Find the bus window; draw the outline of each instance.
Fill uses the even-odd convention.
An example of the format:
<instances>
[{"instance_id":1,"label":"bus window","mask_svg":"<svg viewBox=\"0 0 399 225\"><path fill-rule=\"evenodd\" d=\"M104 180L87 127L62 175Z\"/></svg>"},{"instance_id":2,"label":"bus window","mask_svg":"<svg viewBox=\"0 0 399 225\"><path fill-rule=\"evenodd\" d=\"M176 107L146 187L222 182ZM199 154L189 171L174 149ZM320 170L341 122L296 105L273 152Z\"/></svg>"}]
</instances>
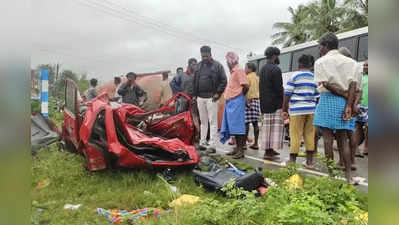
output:
<instances>
[{"instance_id":1,"label":"bus window","mask_svg":"<svg viewBox=\"0 0 399 225\"><path fill-rule=\"evenodd\" d=\"M360 37L359 42L358 57L358 61L362 62L368 59L368 36L362 36L364 37Z\"/></svg>"},{"instance_id":2,"label":"bus window","mask_svg":"<svg viewBox=\"0 0 399 225\"><path fill-rule=\"evenodd\" d=\"M279 58L280 60L280 64L279 66L283 74L285 72L290 72L291 64L291 53L283 53L285 54L281 54Z\"/></svg>"},{"instance_id":3,"label":"bus window","mask_svg":"<svg viewBox=\"0 0 399 225\"><path fill-rule=\"evenodd\" d=\"M318 59L320 54L319 48L318 46L314 46L309 48L308 48L297 51L293 53L292 71L296 71L300 69L299 68L298 61L300 57L304 54L308 54L312 55L315 59L316 60Z\"/></svg>"},{"instance_id":4,"label":"bus window","mask_svg":"<svg viewBox=\"0 0 399 225\"><path fill-rule=\"evenodd\" d=\"M357 41L357 37L354 37L350 38L342 40L339 41L339 47L344 47L348 48L351 54L353 59L356 59L357 55L356 56L357 50L356 52Z\"/></svg>"}]
</instances>

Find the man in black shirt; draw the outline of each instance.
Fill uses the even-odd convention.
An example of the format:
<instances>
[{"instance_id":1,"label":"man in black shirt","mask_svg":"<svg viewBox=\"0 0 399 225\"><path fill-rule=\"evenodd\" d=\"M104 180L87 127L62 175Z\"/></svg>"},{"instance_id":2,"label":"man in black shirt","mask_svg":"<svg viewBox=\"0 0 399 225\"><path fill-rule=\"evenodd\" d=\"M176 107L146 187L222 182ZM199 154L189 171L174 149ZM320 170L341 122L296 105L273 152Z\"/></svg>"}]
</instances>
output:
<instances>
[{"instance_id":1,"label":"man in black shirt","mask_svg":"<svg viewBox=\"0 0 399 225\"><path fill-rule=\"evenodd\" d=\"M139 106L140 102L140 97L144 97L144 103L147 99L147 94L142 88L137 85L136 80L137 75L133 72L129 72L126 76L128 80L123 84L121 86L118 90L118 94L122 96L122 103L132 104L138 106Z\"/></svg>"},{"instance_id":2,"label":"man in black shirt","mask_svg":"<svg viewBox=\"0 0 399 225\"><path fill-rule=\"evenodd\" d=\"M216 152L217 135L218 109L218 101L221 95L224 91L227 85L227 78L223 66L218 62L212 58L210 46L204 46L200 49L202 60L198 65L194 75L193 98L196 99L200 116L201 126L200 150L205 150L207 143L206 139L208 128L208 121L210 125L210 138L208 152L212 153Z\"/></svg>"},{"instance_id":3,"label":"man in black shirt","mask_svg":"<svg viewBox=\"0 0 399 225\"><path fill-rule=\"evenodd\" d=\"M281 113L283 98L283 90L282 72L278 66L280 62L279 61L280 50L275 47L268 47L265 52L267 63L261 68L259 85L261 110L264 116L263 125L265 140L264 144L265 148L265 153L264 158L273 160L279 153L274 150L276 149L281 150L283 147L283 131L284 125Z\"/></svg>"}]
</instances>

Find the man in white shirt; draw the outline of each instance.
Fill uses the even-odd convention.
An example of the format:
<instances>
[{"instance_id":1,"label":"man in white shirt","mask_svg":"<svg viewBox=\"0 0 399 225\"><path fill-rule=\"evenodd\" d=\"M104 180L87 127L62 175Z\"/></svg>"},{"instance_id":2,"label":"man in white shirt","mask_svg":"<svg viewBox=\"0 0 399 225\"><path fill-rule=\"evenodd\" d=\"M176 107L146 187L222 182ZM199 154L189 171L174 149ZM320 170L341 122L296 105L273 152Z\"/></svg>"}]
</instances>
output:
<instances>
[{"instance_id":1,"label":"man in white shirt","mask_svg":"<svg viewBox=\"0 0 399 225\"><path fill-rule=\"evenodd\" d=\"M352 118L352 113L356 95L357 77L358 65L356 61L339 53L338 48L338 39L336 35L332 33L327 33L319 40L321 57L315 62L315 82L319 84L320 99L315 112L314 124L323 130L323 134L325 154L327 159L333 160L333 132L336 131L337 140L343 148L341 151L343 154L345 169L345 176L349 183L353 183L351 172L351 153L347 141L347 130L353 131L355 126L355 122Z\"/></svg>"}]
</instances>

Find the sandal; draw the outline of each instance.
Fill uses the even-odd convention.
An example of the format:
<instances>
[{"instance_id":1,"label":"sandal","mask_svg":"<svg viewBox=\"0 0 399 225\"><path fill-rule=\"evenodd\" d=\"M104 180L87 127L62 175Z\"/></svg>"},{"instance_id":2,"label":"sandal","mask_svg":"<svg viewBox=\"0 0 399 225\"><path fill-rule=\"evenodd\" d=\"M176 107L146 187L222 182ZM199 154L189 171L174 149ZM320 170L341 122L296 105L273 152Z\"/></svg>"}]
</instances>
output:
<instances>
[{"instance_id":1,"label":"sandal","mask_svg":"<svg viewBox=\"0 0 399 225\"><path fill-rule=\"evenodd\" d=\"M254 145L254 144L249 147L254 150L259 150L259 146L258 145Z\"/></svg>"},{"instance_id":2,"label":"sandal","mask_svg":"<svg viewBox=\"0 0 399 225\"><path fill-rule=\"evenodd\" d=\"M314 169L314 165L309 165L305 162L303 162L302 165L304 167L307 169Z\"/></svg>"}]
</instances>

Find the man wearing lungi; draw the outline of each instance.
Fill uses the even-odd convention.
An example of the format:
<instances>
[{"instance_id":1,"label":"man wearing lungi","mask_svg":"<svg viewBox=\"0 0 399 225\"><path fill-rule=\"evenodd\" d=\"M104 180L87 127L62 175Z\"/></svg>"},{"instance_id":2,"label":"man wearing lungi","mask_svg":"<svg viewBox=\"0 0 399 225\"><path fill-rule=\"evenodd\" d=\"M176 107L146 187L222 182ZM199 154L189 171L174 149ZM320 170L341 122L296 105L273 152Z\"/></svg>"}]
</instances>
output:
<instances>
[{"instance_id":1,"label":"man wearing lungi","mask_svg":"<svg viewBox=\"0 0 399 225\"><path fill-rule=\"evenodd\" d=\"M319 40L321 57L315 62L315 82L320 84L319 91L321 95L315 112L314 125L320 127L323 131L324 146L326 158L333 162L333 132L336 131L337 140L343 148L342 152L343 154L345 169L345 176L349 183L354 183L351 174L351 153L347 139L347 130L353 131L355 126L355 122L352 118L352 114L356 95L356 81L358 70L358 65L356 61L339 53L338 48L338 39L336 35L332 33L327 33Z\"/></svg>"},{"instance_id":2,"label":"man wearing lungi","mask_svg":"<svg viewBox=\"0 0 399 225\"><path fill-rule=\"evenodd\" d=\"M237 147L232 151L226 154L228 155L232 155L234 159L244 158L244 146L246 143L245 114L246 100L245 96L248 90L248 81L245 72L239 65L239 57L233 52L228 52L226 56L227 64L230 70L230 78L225 91L224 94L226 101L224 109L222 124L221 129L221 135L220 140L223 144L229 139L231 135L235 136Z\"/></svg>"},{"instance_id":3,"label":"man wearing lungi","mask_svg":"<svg viewBox=\"0 0 399 225\"><path fill-rule=\"evenodd\" d=\"M283 130L284 126L282 116L281 116L283 100L283 87L282 72L278 66L280 62L279 60L280 50L275 47L268 47L265 52L267 63L262 68L260 72L260 81L259 85L260 95L260 101L261 111L264 117L262 129L265 136L264 143L265 152L264 159L274 160L279 153L275 151L283 149Z\"/></svg>"}]
</instances>

